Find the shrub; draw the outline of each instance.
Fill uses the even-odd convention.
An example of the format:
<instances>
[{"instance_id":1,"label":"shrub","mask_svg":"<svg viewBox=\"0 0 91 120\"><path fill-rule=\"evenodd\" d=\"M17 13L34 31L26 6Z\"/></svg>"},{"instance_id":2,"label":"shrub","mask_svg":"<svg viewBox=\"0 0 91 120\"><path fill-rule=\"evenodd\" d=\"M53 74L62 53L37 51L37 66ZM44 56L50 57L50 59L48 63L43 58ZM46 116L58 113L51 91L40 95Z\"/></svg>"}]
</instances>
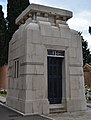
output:
<instances>
[{"instance_id":1,"label":"shrub","mask_svg":"<svg viewBox=\"0 0 91 120\"><path fill-rule=\"evenodd\" d=\"M3 94L7 94L7 90L2 90L4 89L0 90L0 93Z\"/></svg>"}]
</instances>

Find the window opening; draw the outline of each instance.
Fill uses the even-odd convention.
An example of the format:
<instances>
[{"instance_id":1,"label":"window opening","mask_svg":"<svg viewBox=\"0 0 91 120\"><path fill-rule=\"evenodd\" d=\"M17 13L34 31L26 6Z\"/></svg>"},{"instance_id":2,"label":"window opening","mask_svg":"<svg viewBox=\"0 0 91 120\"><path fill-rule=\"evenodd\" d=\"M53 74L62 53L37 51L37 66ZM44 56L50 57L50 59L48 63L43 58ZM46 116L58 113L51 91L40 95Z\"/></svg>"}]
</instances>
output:
<instances>
[{"instance_id":1,"label":"window opening","mask_svg":"<svg viewBox=\"0 0 91 120\"><path fill-rule=\"evenodd\" d=\"M18 78L19 76L19 60L17 58L14 62L14 78Z\"/></svg>"}]
</instances>

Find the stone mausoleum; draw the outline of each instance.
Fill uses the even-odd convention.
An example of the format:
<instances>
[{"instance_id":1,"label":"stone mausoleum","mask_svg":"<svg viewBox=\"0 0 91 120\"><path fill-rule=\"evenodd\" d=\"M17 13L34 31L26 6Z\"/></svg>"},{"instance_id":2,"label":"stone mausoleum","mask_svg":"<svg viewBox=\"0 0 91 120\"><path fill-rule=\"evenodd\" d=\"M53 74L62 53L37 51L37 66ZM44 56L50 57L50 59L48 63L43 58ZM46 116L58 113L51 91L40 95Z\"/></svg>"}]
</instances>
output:
<instances>
[{"instance_id":1,"label":"stone mausoleum","mask_svg":"<svg viewBox=\"0 0 91 120\"><path fill-rule=\"evenodd\" d=\"M86 104L84 90L84 84L83 69L82 50L81 37L78 33L77 31L73 30L70 29L67 23L67 19L68 21L72 16L72 12L67 10L60 9L46 6L34 4L32 4L24 10L16 20L16 24L19 25L19 29L15 32L9 44L9 65L8 63L9 69L8 93L7 100L7 105L12 108L24 114L46 114L54 112L69 111L69 112L74 111L86 110Z\"/></svg>"}]
</instances>

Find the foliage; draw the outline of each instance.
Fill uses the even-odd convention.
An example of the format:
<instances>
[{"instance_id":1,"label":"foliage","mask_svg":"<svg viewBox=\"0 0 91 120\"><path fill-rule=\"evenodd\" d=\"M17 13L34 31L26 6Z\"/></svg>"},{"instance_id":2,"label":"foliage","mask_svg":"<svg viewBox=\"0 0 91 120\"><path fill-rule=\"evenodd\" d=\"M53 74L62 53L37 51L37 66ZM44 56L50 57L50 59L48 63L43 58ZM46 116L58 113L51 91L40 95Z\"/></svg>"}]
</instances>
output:
<instances>
[{"instance_id":1,"label":"foliage","mask_svg":"<svg viewBox=\"0 0 91 120\"><path fill-rule=\"evenodd\" d=\"M91 35L91 27L89 25L89 32Z\"/></svg>"},{"instance_id":2,"label":"foliage","mask_svg":"<svg viewBox=\"0 0 91 120\"><path fill-rule=\"evenodd\" d=\"M29 0L7 0L7 4L8 2L7 7L7 19L6 17L7 21L7 33L6 31L7 44L6 51L7 49L6 59L8 62L8 56L9 42L11 39L13 34L18 28L19 27L15 24L15 20L21 13L29 4Z\"/></svg>"},{"instance_id":3,"label":"foliage","mask_svg":"<svg viewBox=\"0 0 91 120\"><path fill-rule=\"evenodd\" d=\"M29 0L7 0L8 4L7 5L7 14L8 28L8 41L10 41L14 32L18 29L18 27L15 23L15 19L20 15L23 10L25 10L25 9L29 4Z\"/></svg>"},{"instance_id":4,"label":"foliage","mask_svg":"<svg viewBox=\"0 0 91 120\"><path fill-rule=\"evenodd\" d=\"M1 94L0 92L0 96L5 97L6 97L7 94Z\"/></svg>"},{"instance_id":5,"label":"foliage","mask_svg":"<svg viewBox=\"0 0 91 120\"><path fill-rule=\"evenodd\" d=\"M88 42L86 40L85 41L81 35L82 41L82 46L83 58L83 64L84 66L86 62L87 63L90 64L91 62L91 56L90 51L88 47Z\"/></svg>"},{"instance_id":6,"label":"foliage","mask_svg":"<svg viewBox=\"0 0 91 120\"><path fill-rule=\"evenodd\" d=\"M7 90L3 89L1 90L0 91L0 96L5 97L6 97L7 93Z\"/></svg>"},{"instance_id":7,"label":"foliage","mask_svg":"<svg viewBox=\"0 0 91 120\"><path fill-rule=\"evenodd\" d=\"M4 17L4 14L2 10L2 6L0 4L0 66L2 66L7 63L7 48L6 50L7 45L6 34L6 21Z\"/></svg>"},{"instance_id":8,"label":"foliage","mask_svg":"<svg viewBox=\"0 0 91 120\"><path fill-rule=\"evenodd\" d=\"M82 35L81 34L83 33L79 32L78 31L79 35L81 35L82 44L82 48L83 60L83 65L87 64L85 63L91 64L91 55L90 51L88 47L88 42L85 40L84 39Z\"/></svg>"},{"instance_id":9,"label":"foliage","mask_svg":"<svg viewBox=\"0 0 91 120\"><path fill-rule=\"evenodd\" d=\"M4 14L2 10L2 6L0 4L0 66L4 66L3 65L8 63L8 54L9 42L11 39L13 34L18 28L17 24L16 26L15 24L15 20L20 14L29 4L29 0L7 0L8 4L7 5L7 17L5 20L4 15Z\"/></svg>"},{"instance_id":10,"label":"foliage","mask_svg":"<svg viewBox=\"0 0 91 120\"><path fill-rule=\"evenodd\" d=\"M86 100L88 101L86 102L91 104L91 100Z\"/></svg>"}]
</instances>

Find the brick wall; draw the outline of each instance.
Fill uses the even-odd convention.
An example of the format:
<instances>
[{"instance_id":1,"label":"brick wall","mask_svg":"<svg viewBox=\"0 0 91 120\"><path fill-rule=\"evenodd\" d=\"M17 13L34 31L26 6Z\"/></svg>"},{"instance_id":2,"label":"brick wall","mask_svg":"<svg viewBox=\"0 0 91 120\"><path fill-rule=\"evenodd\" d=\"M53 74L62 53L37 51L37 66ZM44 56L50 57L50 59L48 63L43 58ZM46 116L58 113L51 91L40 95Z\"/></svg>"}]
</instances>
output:
<instances>
[{"instance_id":1,"label":"brick wall","mask_svg":"<svg viewBox=\"0 0 91 120\"><path fill-rule=\"evenodd\" d=\"M91 72L84 72L84 76L85 84L86 85L90 87L91 87Z\"/></svg>"},{"instance_id":2,"label":"brick wall","mask_svg":"<svg viewBox=\"0 0 91 120\"><path fill-rule=\"evenodd\" d=\"M3 65L5 66L0 67L0 89L7 89L8 83L8 65Z\"/></svg>"},{"instance_id":3,"label":"brick wall","mask_svg":"<svg viewBox=\"0 0 91 120\"><path fill-rule=\"evenodd\" d=\"M85 85L88 85L86 86L91 87L91 66L89 64L85 64L84 69L84 79Z\"/></svg>"}]
</instances>

